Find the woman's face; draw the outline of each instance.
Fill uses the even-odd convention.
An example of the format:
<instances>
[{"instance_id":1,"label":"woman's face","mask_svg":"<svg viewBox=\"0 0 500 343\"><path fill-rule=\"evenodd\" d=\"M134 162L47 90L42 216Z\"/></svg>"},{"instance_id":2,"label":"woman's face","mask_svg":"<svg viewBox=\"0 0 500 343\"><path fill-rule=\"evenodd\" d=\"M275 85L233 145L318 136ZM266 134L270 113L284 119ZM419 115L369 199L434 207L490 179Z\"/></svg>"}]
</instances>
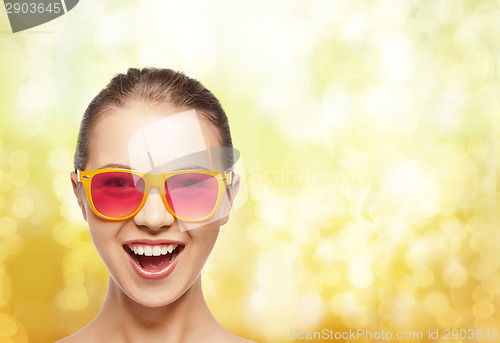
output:
<instances>
[{"instance_id":1,"label":"woman's face","mask_svg":"<svg viewBox=\"0 0 500 343\"><path fill-rule=\"evenodd\" d=\"M177 219L167 211L159 194L151 191L143 208L134 217L121 221L108 221L95 215L88 203L83 187L77 187L75 191L84 217L88 223L93 242L108 270L112 279L128 297L141 304L152 307L163 306L174 301L186 292L198 277L216 241L221 224L224 224L227 218L217 220L196 229L186 231L182 230ZM151 106L139 102L102 114L91 133L88 158L85 170L99 169L108 164L129 165L129 140L139 129L181 111L167 106ZM149 244L152 250L156 246L168 246L170 242L177 242L179 251L174 268L160 277L148 278L138 272L131 257L133 253L128 250L129 243L145 250ZM206 146L221 146L212 128L203 121L199 122ZM165 149L180 149L174 144L170 144ZM72 172L73 187L77 180L76 174ZM227 206L224 202L220 206ZM181 130L187 130L184 126Z\"/></svg>"}]
</instances>

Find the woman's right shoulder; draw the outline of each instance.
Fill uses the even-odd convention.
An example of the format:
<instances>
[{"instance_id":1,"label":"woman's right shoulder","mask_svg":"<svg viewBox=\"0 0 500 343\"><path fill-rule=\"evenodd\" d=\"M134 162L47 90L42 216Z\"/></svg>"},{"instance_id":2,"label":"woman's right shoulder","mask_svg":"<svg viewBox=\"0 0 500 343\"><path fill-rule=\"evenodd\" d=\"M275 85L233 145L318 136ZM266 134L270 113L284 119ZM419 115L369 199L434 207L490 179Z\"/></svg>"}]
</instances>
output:
<instances>
[{"instance_id":1,"label":"woman's right shoulder","mask_svg":"<svg viewBox=\"0 0 500 343\"><path fill-rule=\"evenodd\" d=\"M83 335L79 334L79 332L78 332L74 334L73 334L55 342L56 343L78 343L89 342L88 337L86 337Z\"/></svg>"},{"instance_id":2,"label":"woman's right shoulder","mask_svg":"<svg viewBox=\"0 0 500 343\"><path fill-rule=\"evenodd\" d=\"M55 342L56 343L76 343L97 342L98 340L96 336L95 336L89 326L86 326L78 331L62 339Z\"/></svg>"},{"instance_id":3,"label":"woman's right shoulder","mask_svg":"<svg viewBox=\"0 0 500 343\"><path fill-rule=\"evenodd\" d=\"M77 336L73 335L71 335L55 342L56 343L75 343L84 342L83 338L78 338Z\"/></svg>"}]
</instances>

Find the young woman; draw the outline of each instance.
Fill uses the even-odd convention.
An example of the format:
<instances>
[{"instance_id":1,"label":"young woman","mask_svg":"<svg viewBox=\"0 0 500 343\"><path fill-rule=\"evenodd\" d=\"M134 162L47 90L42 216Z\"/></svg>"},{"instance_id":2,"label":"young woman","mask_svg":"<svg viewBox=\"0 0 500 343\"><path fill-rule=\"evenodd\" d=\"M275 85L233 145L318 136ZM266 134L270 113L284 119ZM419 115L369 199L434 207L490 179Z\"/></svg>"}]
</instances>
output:
<instances>
[{"instance_id":1,"label":"young woman","mask_svg":"<svg viewBox=\"0 0 500 343\"><path fill-rule=\"evenodd\" d=\"M110 274L106 297L100 312L88 325L60 342L195 342L251 342L230 332L221 326L211 314L203 297L200 273L216 241L220 226L226 224L233 197L238 193L239 177L231 172L232 157L209 153L220 147L231 150L232 144L227 117L215 96L196 80L168 69L146 69L128 69L127 74L119 74L91 101L82 121L75 156L75 171L71 173L73 189L84 218L88 223L93 242ZM198 157L202 142L206 149L200 153L208 159Z\"/></svg>"}]
</instances>

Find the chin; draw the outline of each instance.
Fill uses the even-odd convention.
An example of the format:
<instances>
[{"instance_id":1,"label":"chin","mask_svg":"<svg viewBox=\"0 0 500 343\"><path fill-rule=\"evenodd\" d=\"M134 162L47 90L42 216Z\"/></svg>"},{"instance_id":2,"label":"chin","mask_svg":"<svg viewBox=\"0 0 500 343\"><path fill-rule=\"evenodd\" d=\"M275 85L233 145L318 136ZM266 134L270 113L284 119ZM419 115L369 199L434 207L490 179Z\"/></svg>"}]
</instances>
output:
<instances>
[{"instance_id":1,"label":"chin","mask_svg":"<svg viewBox=\"0 0 500 343\"><path fill-rule=\"evenodd\" d=\"M186 283L171 283L169 282L165 283L161 282L156 285L149 284L148 286L142 287L136 284L119 284L113 280L120 288L124 295L136 303L145 307L156 308L167 306L175 302L193 287L194 282L190 284Z\"/></svg>"},{"instance_id":2,"label":"chin","mask_svg":"<svg viewBox=\"0 0 500 343\"><path fill-rule=\"evenodd\" d=\"M180 296L176 297L172 297L171 295L163 297L159 297L151 294L140 294L142 295L138 295L131 300L133 300L140 305L150 308L159 308L167 306L175 302Z\"/></svg>"}]
</instances>

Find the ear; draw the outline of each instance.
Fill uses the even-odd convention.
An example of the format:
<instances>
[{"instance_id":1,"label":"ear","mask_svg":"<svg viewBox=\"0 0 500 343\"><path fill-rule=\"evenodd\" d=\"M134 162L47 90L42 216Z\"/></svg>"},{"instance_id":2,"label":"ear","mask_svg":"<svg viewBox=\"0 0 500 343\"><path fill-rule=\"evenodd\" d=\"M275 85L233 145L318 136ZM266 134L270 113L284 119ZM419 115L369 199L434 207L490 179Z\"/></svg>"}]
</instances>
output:
<instances>
[{"instance_id":1,"label":"ear","mask_svg":"<svg viewBox=\"0 0 500 343\"><path fill-rule=\"evenodd\" d=\"M84 220L87 221L87 214L86 209L83 202L83 192L84 194L83 184L79 183L78 181L78 177L76 172L72 171L70 174L70 177L72 184L73 191L77 200L79 206L80 206Z\"/></svg>"},{"instance_id":2,"label":"ear","mask_svg":"<svg viewBox=\"0 0 500 343\"><path fill-rule=\"evenodd\" d=\"M240 183L240 175L235 173L232 181L232 185L227 186L226 190L226 194L228 199L223 210L223 217L221 221L221 226L226 224L228 221L229 217L233 204L238 192Z\"/></svg>"}]
</instances>

